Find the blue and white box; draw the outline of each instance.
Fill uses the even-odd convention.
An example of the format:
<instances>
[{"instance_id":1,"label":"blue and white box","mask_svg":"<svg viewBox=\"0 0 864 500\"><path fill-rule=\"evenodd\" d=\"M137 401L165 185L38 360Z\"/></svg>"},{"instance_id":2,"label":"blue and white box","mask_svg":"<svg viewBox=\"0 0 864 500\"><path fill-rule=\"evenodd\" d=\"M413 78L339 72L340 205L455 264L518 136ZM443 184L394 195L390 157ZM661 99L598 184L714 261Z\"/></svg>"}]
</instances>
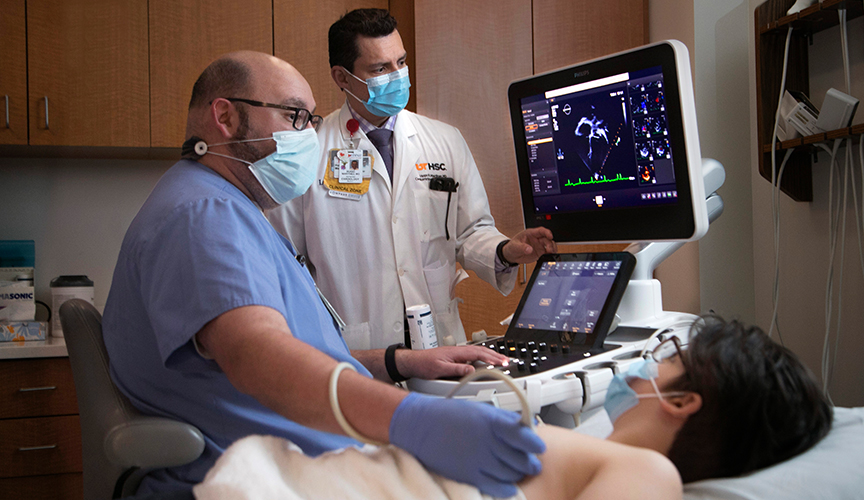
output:
<instances>
[{"instance_id":1,"label":"blue and white box","mask_svg":"<svg viewBox=\"0 0 864 500\"><path fill-rule=\"evenodd\" d=\"M5 240L0 242L0 321L7 322L33 321L35 317L35 295L34 280L35 258L35 244L33 240Z\"/></svg>"}]
</instances>

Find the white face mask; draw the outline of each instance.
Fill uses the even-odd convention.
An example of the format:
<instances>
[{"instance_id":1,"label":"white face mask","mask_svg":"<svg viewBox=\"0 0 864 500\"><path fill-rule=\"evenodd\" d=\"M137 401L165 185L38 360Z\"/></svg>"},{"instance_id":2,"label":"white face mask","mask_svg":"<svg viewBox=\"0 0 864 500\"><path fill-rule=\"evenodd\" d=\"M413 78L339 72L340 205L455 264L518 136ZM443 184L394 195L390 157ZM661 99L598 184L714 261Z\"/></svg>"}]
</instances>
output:
<instances>
[{"instance_id":1,"label":"white face mask","mask_svg":"<svg viewBox=\"0 0 864 500\"><path fill-rule=\"evenodd\" d=\"M276 152L253 163L234 157L209 151L208 145L202 141L195 144L195 151L198 155L211 154L228 158L245 163L266 192L277 204L281 205L305 193L313 183L316 175L320 152L320 146L316 132L312 127L299 131L282 131L273 133L272 138L252 139L215 144L209 147L236 143L275 140L277 147Z\"/></svg>"}]
</instances>

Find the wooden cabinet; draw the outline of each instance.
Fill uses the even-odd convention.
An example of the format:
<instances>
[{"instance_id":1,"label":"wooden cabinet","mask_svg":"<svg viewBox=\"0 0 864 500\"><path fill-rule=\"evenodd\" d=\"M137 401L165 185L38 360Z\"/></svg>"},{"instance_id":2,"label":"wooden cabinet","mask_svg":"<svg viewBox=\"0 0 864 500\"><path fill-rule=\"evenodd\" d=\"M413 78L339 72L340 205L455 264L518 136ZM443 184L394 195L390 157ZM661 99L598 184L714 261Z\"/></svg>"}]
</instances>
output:
<instances>
[{"instance_id":1,"label":"wooden cabinet","mask_svg":"<svg viewBox=\"0 0 864 500\"><path fill-rule=\"evenodd\" d=\"M147 29L147 0L32 0L27 3L27 37L29 144L35 145L148 147L150 143Z\"/></svg>"},{"instance_id":2,"label":"wooden cabinet","mask_svg":"<svg viewBox=\"0 0 864 500\"><path fill-rule=\"evenodd\" d=\"M793 28L787 67L786 90L797 90L809 95L809 69L808 52L813 33L838 26L838 9L847 8L847 19L859 18L864 12L861 2L846 2L842 0L823 0L793 15L784 15L793 4L794 0L769 0L755 9L755 56L756 70L758 139L760 147L759 173L770 182L772 178L771 146L782 74L786 36L789 28ZM786 149L795 148L786 166L780 185L781 190L796 201L813 201L811 161L815 143L864 133L864 124L854 124L849 127L777 143L776 166L778 171ZM842 82L838 82L837 86L842 89Z\"/></svg>"},{"instance_id":3,"label":"wooden cabinet","mask_svg":"<svg viewBox=\"0 0 864 500\"><path fill-rule=\"evenodd\" d=\"M52 146L85 146L179 148L184 138L188 105L194 81L207 65L223 53L240 50L253 50L276 55L293 64L310 82L318 105L317 114L325 115L340 106L345 98L329 77L327 29L341 15L354 8L367 7L389 8L389 0L199 0L179 2L168 0L8 0L0 14L0 144ZM413 57L413 2L393 1L396 13L412 16L399 27L409 35L405 45ZM6 127L7 95L9 123Z\"/></svg>"},{"instance_id":4,"label":"wooden cabinet","mask_svg":"<svg viewBox=\"0 0 864 500\"><path fill-rule=\"evenodd\" d=\"M81 499L83 495L82 468L82 449L79 418L69 358L36 358L0 361L0 449L0 498L55 499Z\"/></svg>"},{"instance_id":5,"label":"wooden cabinet","mask_svg":"<svg viewBox=\"0 0 864 500\"><path fill-rule=\"evenodd\" d=\"M188 106L194 82L210 62L223 53L240 50L252 50L273 54L273 7L270 0L249 0L241 2L230 0L193 1L149 0L150 96L150 124L152 135L150 146L180 148L184 139ZM305 15L294 17L308 21ZM256 96L232 96L256 99Z\"/></svg>"},{"instance_id":6,"label":"wooden cabinet","mask_svg":"<svg viewBox=\"0 0 864 500\"><path fill-rule=\"evenodd\" d=\"M27 144L27 97L25 0L8 0L0 11L0 114L0 144L13 144L20 145Z\"/></svg>"},{"instance_id":7,"label":"wooden cabinet","mask_svg":"<svg viewBox=\"0 0 864 500\"><path fill-rule=\"evenodd\" d=\"M299 2L295 0L274 0L273 5L274 31L273 35L274 55L292 64L306 79L312 88L317 107L316 114L325 116L343 104L346 98L333 81L330 75L328 44L328 32L330 25L337 21L342 15L356 8L388 8L388 0L323 0Z\"/></svg>"}]
</instances>

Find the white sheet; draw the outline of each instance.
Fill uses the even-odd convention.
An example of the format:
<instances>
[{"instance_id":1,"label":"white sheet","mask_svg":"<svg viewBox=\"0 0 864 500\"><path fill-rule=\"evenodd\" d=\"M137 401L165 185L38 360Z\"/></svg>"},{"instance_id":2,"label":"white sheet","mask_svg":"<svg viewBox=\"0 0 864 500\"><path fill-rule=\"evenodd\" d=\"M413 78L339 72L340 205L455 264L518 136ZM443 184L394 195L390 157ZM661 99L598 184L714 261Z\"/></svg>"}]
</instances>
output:
<instances>
[{"instance_id":1,"label":"white sheet","mask_svg":"<svg viewBox=\"0 0 864 500\"><path fill-rule=\"evenodd\" d=\"M472 487L451 481L429 473L410 455L394 447L356 449L352 448L310 459L289 442L275 437L251 436L230 446L194 492L197 500L318 499L360 500L383 499L420 499L491 500ZM864 407L858 408L835 408L834 426L828 436L810 450L781 464L742 477L701 481L685 485L684 500L829 500L864 499ZM577 431L598 437L605 437L611 430L611 424L603 410L586 417ZM525 500L521 492L514 499Z\"/></svg>"},{"instance_id":2,"label":"white sheet","mask_svg":"<svg viewBox=\"0 0 864 500\"><path fill-rule=\"evenodd\" d=\"M195 487L193 492L197 500L297 500L302 499L328 500L492 500L490 496L483 495L474 487L448 480L426 471L418 461L409 454L392 446L379 448L368 446L362 449L350 448L336 452L326 453L315 458L304 455L297 446L283 439L270 436L250 436L231 445L208 473L203 482ZM521 492L511 500L526 500Z\"/></svg>"}]
</instances>

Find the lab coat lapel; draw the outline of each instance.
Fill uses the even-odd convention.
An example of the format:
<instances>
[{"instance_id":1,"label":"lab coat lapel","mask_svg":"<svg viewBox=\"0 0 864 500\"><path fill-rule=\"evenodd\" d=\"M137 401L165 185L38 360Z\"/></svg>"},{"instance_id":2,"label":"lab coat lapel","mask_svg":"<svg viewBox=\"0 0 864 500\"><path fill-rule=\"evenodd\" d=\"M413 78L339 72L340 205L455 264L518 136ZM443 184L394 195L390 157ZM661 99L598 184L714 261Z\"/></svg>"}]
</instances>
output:
<instances>
[{"instance_id":1,"label":"lab coat lapel","mask_svg":"<svg viewBox=\"0 0 864 500\"><path fill-rule=\"evenodd\" d=\"M383 160L375 147L366 135L361 129L354 133L355 139L358 149L367 150L374 157L373 168L373 177L377 175L381 176L384 183L387 187L388 191L392 192L392 188L387 170ZM346 125L349 120L353 118L349 109L347 101L340 110L340 132L346 149L350 143L351 135L347 129Z\"/></svg>"},{"instance_id":2,"label":"lab coat lapel","mask_svg":"<svg viewBox=\"0 0 864 500\"><path fill-rule=\"evenodd\" d=\"M410 112L402 111L397 118L394 133L394 178L395 194L393 198L395 206L397 204L404 191L406 184L413 175L415 170L415 165L419 159L421 150L416 143L417 135L413 120L413 116Z\"/></svg>"}]
</instances>

